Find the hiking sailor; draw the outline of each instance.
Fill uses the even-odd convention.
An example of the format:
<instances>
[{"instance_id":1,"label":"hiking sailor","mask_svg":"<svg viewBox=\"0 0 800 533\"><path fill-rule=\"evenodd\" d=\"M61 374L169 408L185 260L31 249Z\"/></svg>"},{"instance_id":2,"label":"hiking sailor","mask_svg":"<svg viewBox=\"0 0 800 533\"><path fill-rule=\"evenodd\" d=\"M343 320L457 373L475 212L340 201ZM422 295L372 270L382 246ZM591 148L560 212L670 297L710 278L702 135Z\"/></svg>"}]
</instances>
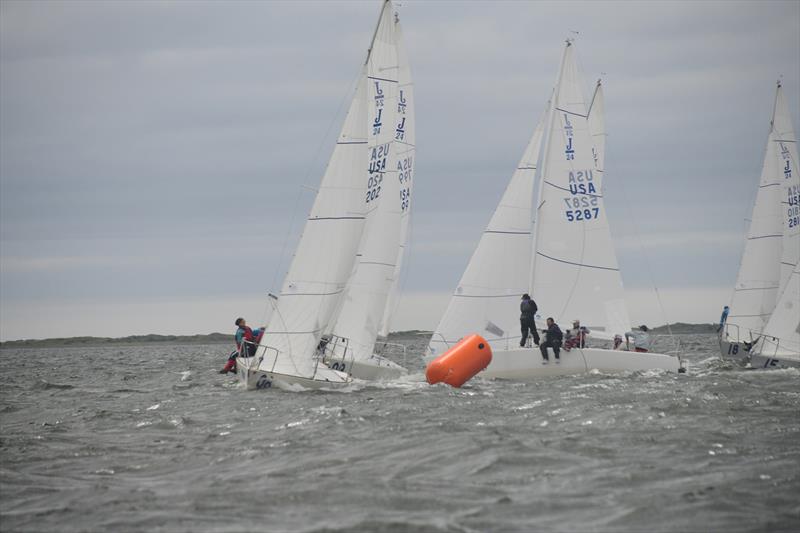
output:
<instances>
[{"instance_id":1,"label":"hiking sailor","mask_svg":"<svg viewBox=\"0 0 800 533\"><path fill-rule=\"evenodd\" d=\"M220 372L224 374L228 372L236 372L236 356L241 355L244 357L250 357L254 356L258 345L264 332L264 328L253 330L247 325L245 319L240 317L236 319L235 324L238 328L235 334L235 338L236 350L231 353L226 364Z\"/></svg>"}]
</instances>

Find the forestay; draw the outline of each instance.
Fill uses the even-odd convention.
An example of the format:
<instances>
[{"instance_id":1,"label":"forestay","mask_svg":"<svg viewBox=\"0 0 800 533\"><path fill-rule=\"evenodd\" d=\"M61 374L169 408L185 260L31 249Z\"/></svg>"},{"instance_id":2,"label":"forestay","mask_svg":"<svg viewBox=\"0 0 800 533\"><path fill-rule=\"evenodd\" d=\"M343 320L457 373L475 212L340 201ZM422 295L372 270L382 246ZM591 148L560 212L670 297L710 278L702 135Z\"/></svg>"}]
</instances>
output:
<instances>
[{"instance_id":1,"label":"forestay","mask_svg":"<svg viewBox=\"0 0 800 533\"><path fill-rule=\"evenodd\" d=\"M528 288L531 260L531 226L533 191L544 127L544 120L540 119L531 139L509 183L464 272L444 314L431 339L428 351L431 356L446 350L467 333L479 333L495 348L508 348L518 343L520 338L519 305L521 295L528 292Z\"/></svg>"},{"instance_id":2,"label":"forestay","mask_svg":"<svg viewBox=\"0 0 800 533\"><path fill-rule=\"evenodd\" d=\"M532 295L536 300L541 311L562 324L577 318L592 329L595 336L607 337L630 330L630 326L620 274L603 201L602 175L595 163L595 154L602 165L602 154L595 150L582 91L582 81L574 57L574 44L567 42L551 107L542 165L541 190L535 228L535 249L531 280ZM601 118L592 126L602 132L603 122ZM602 110L602 92L597 102L598 110Z\"/></svg>"},{"instance_id":3,"label":"forestay","mask_svg":"<svg viewBox=\"0 0 800 533\"><path fill-rule=\"evenodd\" d=\"M397 168L396 136L403 120L398 121L398 92L399 72L396 30L390 3L385 2L367 64L367 95L368 167L366 188L361 200L361 209L367 211L364 231L354 269L348 281L338 316L328 332L348 340L349 354L359 360L367 359L371 356L393 282L401 238L401 221L404 205L400 197L401 189Z\"/></svg>"}]
</instances>

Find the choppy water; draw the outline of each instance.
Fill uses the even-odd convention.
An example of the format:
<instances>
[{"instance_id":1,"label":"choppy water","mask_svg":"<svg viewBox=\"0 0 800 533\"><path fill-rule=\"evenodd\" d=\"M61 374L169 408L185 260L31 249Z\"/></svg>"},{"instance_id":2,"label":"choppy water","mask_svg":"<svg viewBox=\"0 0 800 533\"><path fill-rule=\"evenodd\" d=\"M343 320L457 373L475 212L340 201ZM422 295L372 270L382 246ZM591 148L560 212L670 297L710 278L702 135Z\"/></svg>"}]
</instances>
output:
<instances>
[{"instance_id":1,"label":"choppy water","mask_svg":"<svg viewBox=\"0 0 800 533\"><path fill-rule=\"evenodd\" d=\"M651 373L617 376L594 374L521 383L475 380L460 390L424 384L420 356L411 358L416 374L400 382L355 386L343 392L243 391L232 378L219 375L228 346L167 346L3 350L0 419L0 528L4 531L531 531L772 531L800 529L800 371L744 371L715 360L716 342L712 336L685 336L691 364L689 375ZM426 339L411 342L420 353Z\"/></svg>"}]
</instances>

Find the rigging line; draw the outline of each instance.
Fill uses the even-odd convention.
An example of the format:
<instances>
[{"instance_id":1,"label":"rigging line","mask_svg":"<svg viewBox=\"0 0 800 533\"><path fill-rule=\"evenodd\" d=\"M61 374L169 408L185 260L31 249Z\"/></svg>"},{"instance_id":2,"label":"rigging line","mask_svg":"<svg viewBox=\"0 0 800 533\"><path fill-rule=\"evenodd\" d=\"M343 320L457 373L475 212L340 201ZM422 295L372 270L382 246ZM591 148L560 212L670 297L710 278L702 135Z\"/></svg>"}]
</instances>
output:
<instances>
[{"instance_id":1,"label":"rigging line","mask_svg":"<svg viewBox=\"0 0 800 533\"><path fill-rule=\"evenodd\" d=\"M673 342L678 341L675 337L673 333L663 305L659 290L655 282L649 257L642 243L641 238L636 225L626 187L621 184L625 203L633 228L635 238L642 255L645 260L645 264L649 278L653 286L656 297L662 317L666 323L668 334Z\"/></svg>"}]
</instances>

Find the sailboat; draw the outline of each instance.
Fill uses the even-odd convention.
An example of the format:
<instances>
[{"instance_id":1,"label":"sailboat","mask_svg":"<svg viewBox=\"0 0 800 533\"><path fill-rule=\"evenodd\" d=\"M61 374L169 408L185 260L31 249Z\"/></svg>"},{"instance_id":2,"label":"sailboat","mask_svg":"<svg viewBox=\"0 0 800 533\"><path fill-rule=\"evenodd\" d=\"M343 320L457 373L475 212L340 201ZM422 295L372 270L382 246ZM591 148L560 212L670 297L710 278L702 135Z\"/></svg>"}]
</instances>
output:
<instances>
[{"instance_id":1,"label":"sailboat","mask_svg":"<svg viewBox=\"0 0 800 533\"><path fill-rule=\"evenodd\" d=\"M750 349L766 331L774 313L779 314L772 325L799 315L796 304L788 315L784 315L789 309L778 301L786 294L789 304L800 301L797 297L792 301L790 286L800 252L800 216L797 197L800 186L800 176L797 171L797 148L789 110L783 94L782 84L778 82L759 186L727 320L720 334L720 352L723 357L748 362ZM773 356L781 355L795 332L779 328L772 335L780 334L785 340L782 348L770 351ZM766 348L772 341L763 343L759 350Z\"/></svg>"},{"instance_id":2,"label":"sailboat","mask_svg":"<svg viewBox=\"0 0 800 533\"><path fill-rule=\"evenodd\" d=\"M280 387L328 388L345 385L355 378L373 379L398 375L406 370L372 351L389 306L388 302L399 278L399 264L407 237L414 161L414 131L413 90L408 63L400 45L399 21L390 1L386 0L383 4L367 57L359 77L355 93L278 297L269 301L273 307L271 318L254 356L238 359L238 376L248 389Z\"/></svg>"},{"instance_id":3,"label":"sailboat","mask_svg":"<svg viewBox=\"0 0 800 533\"><path fill-rule=\"evenodd\" d=\"M540 311L562 325L575 318L589 326L595 338L607 340L631 330L621 280L604 206L602 185L605 142L602 85L598 83L589 113L582 92L582 79L577 68L573 40L567 40L555 87L544 122L540 121L513 177L476 249L439 325L433 335L428 348L428 358L436 357L466 334L476 332L484 336L492 347L493 359L482 375L486 377L521 379L550 375L581 373L595 369L608 372L654 369L679 370L682 364L678 357L653 353L636 353L587 347L561 351L560 365L542 365L538 349L519 346L519 298L527 291L537 303ZM533 203L535 184L538 188L538 202ZM541 326L542 315L537 315L537 325Z\"/></svg>"}]
</instances>

